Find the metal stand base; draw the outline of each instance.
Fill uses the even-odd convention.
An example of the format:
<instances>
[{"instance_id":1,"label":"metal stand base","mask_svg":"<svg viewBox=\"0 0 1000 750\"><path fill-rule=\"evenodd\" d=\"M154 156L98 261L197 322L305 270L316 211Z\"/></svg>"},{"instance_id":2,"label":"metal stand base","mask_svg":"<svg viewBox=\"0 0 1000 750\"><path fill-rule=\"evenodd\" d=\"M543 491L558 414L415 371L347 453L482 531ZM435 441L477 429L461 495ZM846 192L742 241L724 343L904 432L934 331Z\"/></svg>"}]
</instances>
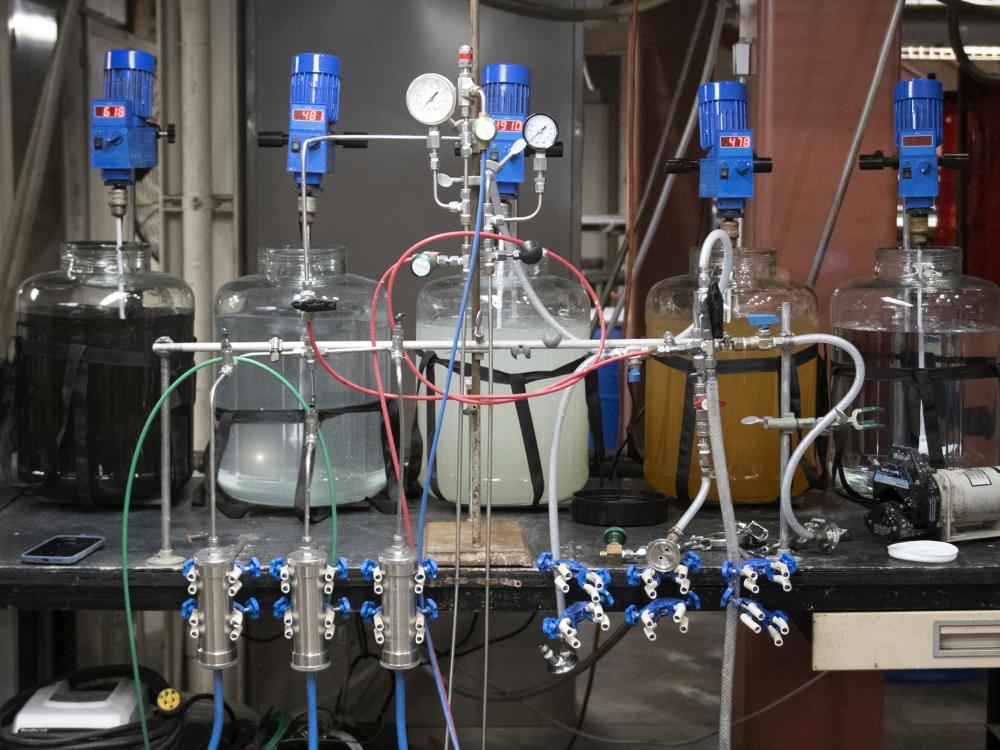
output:
<instances>
[{"instance_id":1,"label":"metal stand base","mask_svg":"<svg viewBox=\"0 0 1000 750\"><path fill-rule=\"evenodd\" d=\"M490 566L505 567L531 567L534 561L526 546L520 522L505 520L493 520L491 525ZM435 522L427 524L425 535L425 551L444 567L454 566L455 556L455 522ZM461 535L460 562L462 566L477 567L484 567L486 560L485 544L477 546L472 545L472 524L464 521L461 525ZM485 539L485 528L482 537Z\"/></svg>"},{"instance_id":2,"label":"metal stand base","mask_svg":"<svg viewBox=\"0 0 1000 750\"><path fill-rule=\"evenodd\" d=\"M161 550L146 560L147 564L153 567L162 567L179 568L183 565L185 558L176 554L171 550Z\"/></svg>"}]
</instances>

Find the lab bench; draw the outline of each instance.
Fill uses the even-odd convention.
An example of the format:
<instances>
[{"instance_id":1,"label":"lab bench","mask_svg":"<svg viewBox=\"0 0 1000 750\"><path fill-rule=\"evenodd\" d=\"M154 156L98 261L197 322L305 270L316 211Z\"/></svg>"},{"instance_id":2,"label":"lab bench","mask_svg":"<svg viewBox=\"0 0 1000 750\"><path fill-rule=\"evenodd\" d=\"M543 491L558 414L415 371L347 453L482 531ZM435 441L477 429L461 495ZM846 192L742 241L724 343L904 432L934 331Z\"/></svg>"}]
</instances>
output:
<instances>
[{"instance_id":1,"label":"lab bench","mask_svg":"<svg viewBox=\"0 0 1000 750\"><path fill-rule=\"evenodd\" d=\"M961 543L959 557L950 564L928 565L890 559L885 542L872 537L863 525L864 510L832 493L810 492L797 512L801 521L824 516L851 532L830 556L811 548L801 553L791 592L764 581L758 598L768 606L786 611L802 625L813 612L976 610L1000 609L1000 539ZM5 607L24 609L121 609L121 510L84 510L27 496L13 497L11 492L0 514L0 598ZM160 509L142 508L131 511L129 523L129 581L135 609L172 610L185 598L186 583L178 569L152 567L146 562L160 547ZM355 606L371 595L371 584L363 579L358 568L365 557L374 557L391 542L396 518L371 510L341 509L338 515L338 555L348 558L350 579L336 583L338 595L346 595ZM255 512L239 520L218 515L219 535L225 544L234 544L241 559L254 555L263 563L292 551L301 544L302 525L291 513ZM649 601L641 589L626 583L627 563L610 564L598 554L604 549L603 528L574 523L566 506L560 513L562 554L592 567L608 567L612 576L613 612ZM492 567L489 607L509 611L549 611L553 607L553 577L532 567ZM27 565L19 561L21 553L53 534L100 534L107 539L104 548L72 566ZM175 553L186 558L206 545L207 509L191 505L189 492L173 507L172 544ZM549 549L547 516L543 506L535 510L493 510L494 519L520 522L531 559ZM724 583L720 573L724 551L700 550L703 567L691 580L705 610L718 609ZM481 608L485 597L485 570L462 567L459 573L462 610ZM761 523L776 538L778 529L777 504L762 506L737 505L737 519ZM455 573L443 566L437 579L428 583L428 592L443 610L452 609ZM243 594L256 596L267 609L280 593L266 573L258 579L245 578ZM708 535L722 528L716 506L707 505L688 530L693 534ZM627 547L635 548L665 533L666 527L627 528ZM454 506L431 499L428 509L428 522L454 520ZM313 524L313 538L318 545L330 547L330 521ZM681 507L672 503L668 523L678 519ZM411 518L415 526L419 504L411 501Z\"/></svg>"}]
</instances>

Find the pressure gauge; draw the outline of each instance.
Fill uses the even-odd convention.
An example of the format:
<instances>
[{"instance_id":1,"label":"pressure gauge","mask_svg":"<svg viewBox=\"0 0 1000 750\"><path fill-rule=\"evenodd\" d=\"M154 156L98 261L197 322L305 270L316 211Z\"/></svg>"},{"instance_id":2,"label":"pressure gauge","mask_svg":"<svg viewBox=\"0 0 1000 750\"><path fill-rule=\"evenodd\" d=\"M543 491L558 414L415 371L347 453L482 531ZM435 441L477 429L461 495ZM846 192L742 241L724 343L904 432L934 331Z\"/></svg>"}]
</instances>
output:
<instances>
[{"instance_id":1,"label":"pressure gauge","mask_svg":"<svg viewBox=\"0 0 1000 750\"><path fill-rule=\"evenodd\" d=\"M555 143L558 136L558 127L554 119L547 114L537 113L529 116L526 120L523 127L523 135L528 145L535 149L544 150L552 147Z\"/></svg>"},{"instance_id":2,"label":"pressure gauge","mask_svg":"<svg viewBox=\"0 0 1000 750\"><path fill-rule=\"evenodd\" d=\"M432 254L418 253L411 257L410 266L412 274L419 278L424 278L430 274L435 264L435 259Z\"/></svg>"},{"instance_id":3,"label":"pressure gauge","mask_svg":"<svg viewBox=\"0 0 1000 750\"><path fill-rule=\"evenodd\" d=\"M493 140L496 135L497 129L496 122L491 118L483 113L472 122L472 131L474 136L483 143L487 143Z\"/></svg>"},{"instance_id":4,"label":"pressure gauge","mask_svg":"<svg viewBox=\"0 0 1000 750\"><path fill-rule=\"evenodd\" d=\"M435 73L427 73L419 76L412 81L406 92L406 103L411 116L425 126L436 126L448 120L455 110L457 98L456 88L452 82L442 75Z\"/></svg>"}]
</instances>

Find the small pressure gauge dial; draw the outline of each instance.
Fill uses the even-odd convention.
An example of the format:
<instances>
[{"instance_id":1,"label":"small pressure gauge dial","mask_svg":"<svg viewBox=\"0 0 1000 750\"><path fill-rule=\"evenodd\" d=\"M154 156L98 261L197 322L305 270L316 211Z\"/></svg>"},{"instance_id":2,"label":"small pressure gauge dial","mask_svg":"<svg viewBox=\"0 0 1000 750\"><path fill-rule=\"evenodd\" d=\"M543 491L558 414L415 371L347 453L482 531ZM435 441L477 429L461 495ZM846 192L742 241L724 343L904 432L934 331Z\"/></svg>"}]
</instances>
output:
<instances>
[{"instance_id":1,"label":"small pressure gauge dial","mask_svg":"<svg viewBox=\"0 0 1000 750\"><path fill-rule=\"evenodd\" d=\"M472 124L472 131L474 136L483 143L487 143L493 140L496 135L497 129L495 121L485 114L481 114Z\"/></svg>"},{"instance_id":2,"label":"small pressure gauge dial","mask_svg":"<svg viewBox=\"0 0 1000 750\"><path fill-rule=\"evenodd\" d=\"M430 274L435 264L433 257L423 253L417 253L411 259L410 264L410 268L413 275L419 278L424 278Z\"/></svg>"},{"instance_id":3,"label":"small pressure gauge dial","mask_svg":"<svg viewBox=\"0 0 1000 750\"><path fill-rule=\"evenodd\" d=\"M419 76L412 81L406 92L406 103L411 116L420 123L427 126L436 126L448 120L454 112L457 100L456 88L452 82L442 75L435 73L428 73Z\"/></svg>"},{"instance_id":4,"label":"small pressure gauge dial","mask_svg":"<svg viewBox=\"0 0 1000 750\"><path fill-rule=\"evenodd\" d=\"M552 147L555 143L558 136L558 127L554 119L547 114L537 113L529 116L526 120L523 127L523 135L528 145L535 149L544 150Z\"/></svg>"}]
</instances>

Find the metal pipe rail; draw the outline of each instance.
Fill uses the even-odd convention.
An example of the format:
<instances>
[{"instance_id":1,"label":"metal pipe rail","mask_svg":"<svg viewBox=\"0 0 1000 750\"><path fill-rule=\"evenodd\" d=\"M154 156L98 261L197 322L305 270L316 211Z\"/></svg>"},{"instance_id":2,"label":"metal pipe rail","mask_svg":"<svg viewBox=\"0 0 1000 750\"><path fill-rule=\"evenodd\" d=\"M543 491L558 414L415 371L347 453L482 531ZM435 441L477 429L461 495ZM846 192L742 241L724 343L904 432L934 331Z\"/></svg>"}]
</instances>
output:
<instances>
[{"instance_id":1,"label":"metal pipe rail","mask_svg":"<svg viewBox=\"0 0 1000 750\"><path fill-rule=\"evenodd\" d=\"M629 349L656 349L662 351L687 351L701 347L701 339L678 339L671 342L662 338L608 339L605 344L605 351L615 351ZM309 345L301 341L278 341L231 342L232 352L255 352L299 355L310 349ZM540 339L530 339L522 341L504 341L503 349L522 348L527 350L564 349L587 351L596 349L600 343L594 339L565 339L553 346ZM369 340L349 341L317 341L319 349L325 353L349 352L391 351L394 346L392 340L377 340L374 344ZM216 353L222 350L222 342L155 342L152 349L156 354L174 353ZM452 341L443 339L429 340L418 339L403 341L403 348L408 351L423 350L450 349ZM467 351L487 351L488 344L467 343Z\"/></svg>"}]
</instances>

